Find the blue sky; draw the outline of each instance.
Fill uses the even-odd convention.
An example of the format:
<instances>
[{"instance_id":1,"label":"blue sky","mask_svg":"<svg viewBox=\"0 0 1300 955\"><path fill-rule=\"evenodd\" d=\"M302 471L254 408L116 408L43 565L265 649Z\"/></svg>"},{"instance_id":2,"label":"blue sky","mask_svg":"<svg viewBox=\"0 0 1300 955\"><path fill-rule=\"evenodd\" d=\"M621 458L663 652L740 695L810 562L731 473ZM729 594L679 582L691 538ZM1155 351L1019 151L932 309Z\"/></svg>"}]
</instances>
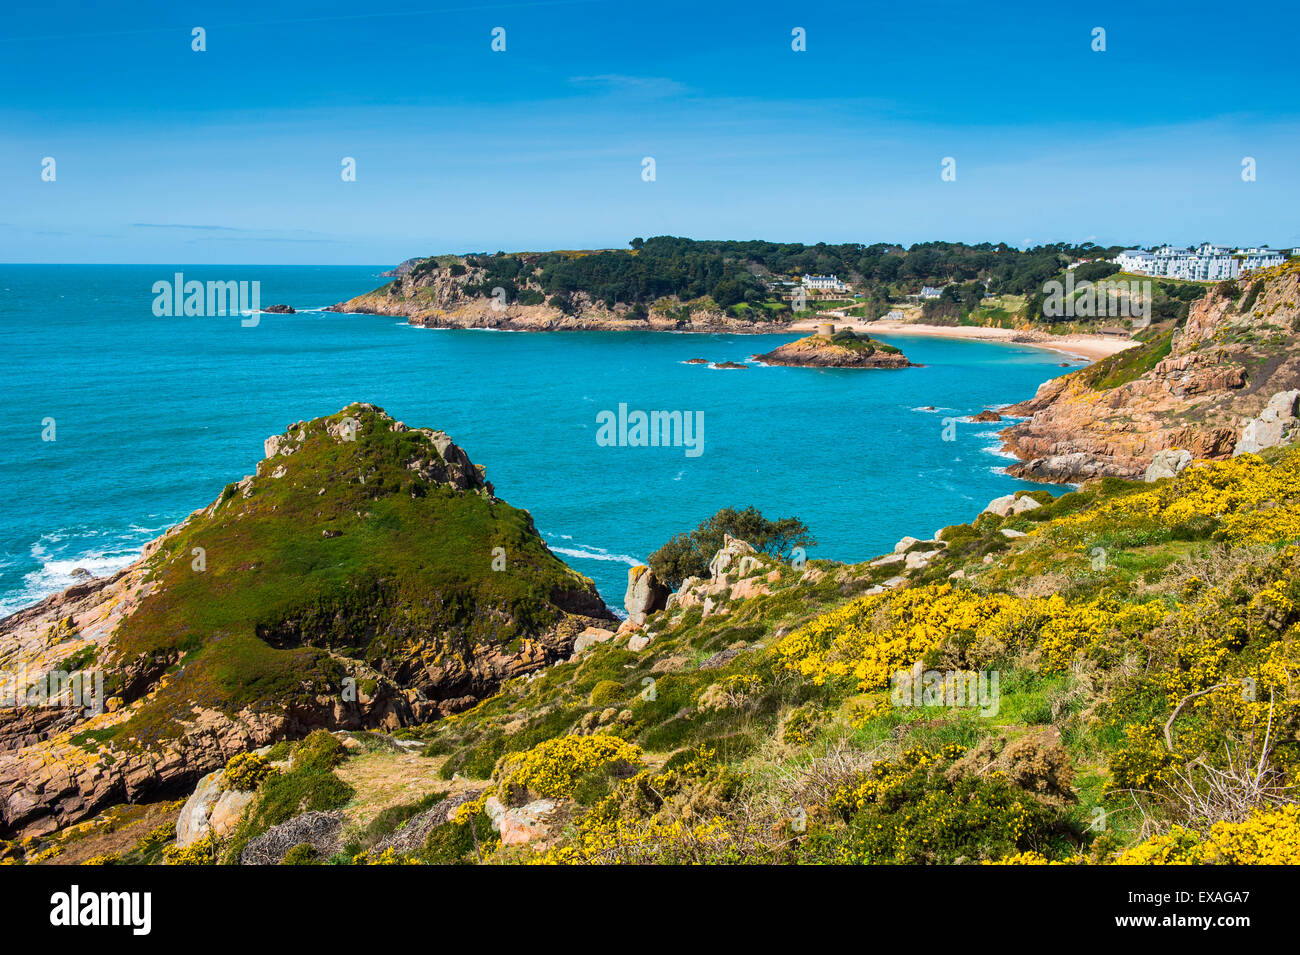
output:
<instances>
[{"instance_id":1,"label":"blue sky","mask_svg":"<svg viewBox=\"0 0 1300 955\"><path fill-rule=\"evenodd\" d=\"M1193 242L1300 245L1300 101L1294 51L1300 12L1294 4L1258 5L1113 3L913 3L617 2L415 3L399 0L371 11L356 2L90 5L55 2L9 7L0 30L0 262L390 263L419 253L621 246L637 234L814 241ZM206 29L207 52L191 51L191 28ZM356 182L341 181L342 157L356 159ZM791 51L792 28L806 29L807 51ZM506 52L491 51L491 30L506 29ZM956 159L956 181L940 180L943 157ZM1257 181L1242 182L1242 159L1256 159ZM44 156L56 159L55 182L40 178ZM656 181L641 180L645 156L656 159ZM1090 49L1097 26L1106 29L1106 52Z\"/></svg>"}]
</instances>

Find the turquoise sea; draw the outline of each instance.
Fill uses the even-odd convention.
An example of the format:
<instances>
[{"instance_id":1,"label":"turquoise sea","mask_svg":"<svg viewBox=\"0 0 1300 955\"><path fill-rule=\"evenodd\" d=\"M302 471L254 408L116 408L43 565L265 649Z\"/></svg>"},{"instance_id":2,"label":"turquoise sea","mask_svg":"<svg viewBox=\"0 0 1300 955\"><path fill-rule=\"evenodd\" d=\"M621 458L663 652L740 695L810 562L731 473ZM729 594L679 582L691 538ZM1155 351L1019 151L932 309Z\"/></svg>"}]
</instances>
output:
<instances>
[{"instance_id":1,"label":"turquoise sea","mask_svg":"<svg viewBox=\"0 0 1300 955\"><path fill-rule=\"evenodd\" d=\"M1041 382L1062 372L1059 355L1018 346L892 337L921 368L881 371L757 367L728 371L684 363L693 358L740 361L798 336L735 336L640 333L509 333L418 329L388 317L331 314L318 309L381 285L380 267L0 266L0 334L5 412L0 423L0 614L9 613L67 585L74 567L104 575L136 558L142 545L256 467L264 439L298 420L334 412L353 400L371 401L409 425L442 428L486 469L501 498L530 511L551 549L595 581L608 603L621 608L627 567L723 506L753 504L770 516L798 515L820 540L810 555L856 562L887 550L903 535L928 536L941 526L972 519L991 498L1030 485L1001 474L994 424L957 423L954 441L943 441L944 420L1030 396ZM256 327L243 327L238 317L155 318L152 286L180 271L187 280L260 281L262 306L283 302L304 310L296 315L262 315ZM596 415L622 405L630 410L702 412L703 453L689 457L683 447L598 446ZM51 417L55 441L41 439Z\"/></svg>"}]
</instances>

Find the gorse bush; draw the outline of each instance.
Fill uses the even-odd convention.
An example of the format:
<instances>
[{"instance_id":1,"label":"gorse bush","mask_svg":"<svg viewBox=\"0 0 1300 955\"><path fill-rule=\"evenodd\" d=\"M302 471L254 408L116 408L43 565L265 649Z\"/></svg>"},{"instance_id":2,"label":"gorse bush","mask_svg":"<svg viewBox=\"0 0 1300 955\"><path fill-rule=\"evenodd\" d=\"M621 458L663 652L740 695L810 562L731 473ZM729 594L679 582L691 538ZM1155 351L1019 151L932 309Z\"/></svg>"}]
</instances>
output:
<instances>
[{"instance_id":1,"label":"gorse bush","mask_svg":"<svg viewBox=\"0 0 1300 955\"><path fill-rule=\"evenodd\" d=\"M168 846L163 849L163 856L167 865L210 865L216 863L216 841L214 835L210 833L184 847L176 846Z\"/></svg>"},{"instance_id":2,"label":"gorse bush","mask_svg":"<svg viewBox=\"0 0 1300 955\"><path fill-rule=\"evenodd\" d=\"M964 747L950 746L938 751L913 748L894 760L879 761L857 785L841 787L832 798L829 806L847 823L847 833L814 833L806 850L816 860L844 863L947 863L991 859L1049 844L1057 829L1056 814L997 771L982 777L952 771L953 763L965 753Z\"/></svg>"},{"instance_id":3,"label":"gorse bush","mask_svg":"<svg viewBox=\"0 0 1300 955\"><path fill-rule=\"evenodd\" d=\"M1008 594L986 594L945 583L862 597L790 633L777 647L787 665L818 683L852 675L863 690L887 686L892 675L939 649L952 648L977 667L990 663L990 655L1010 649L1039 649L1045 672L1063 669L1081 648L1102 653L1112 642L1143 633L1162 619L1168 611L1159 600L1126 607L1104 598L1073 606L1058 595L1046 598L1021 598Z\"/></svg>"},{"instance_id":4,"label":"gorse bush","mask_svg":"<svg viewBox=\"0 0 1300 955\"><path fill-rule=\"evenodd\" d=\"M1215 825L1204 835L1176 826L1166 833L1152 838L1119 854L1115 862L1125 865L1177 864L1264 865L1300 865L1300 805L1291 804L1269 811L1258 812L1247 821L1238 823L1224 822Z\"/></svg>"},{"instance_id":5,"label":"gorse bush","mask_svg":"<svg viewBox=\"0 0 1300 955\"><path fill-rule=\"evenodd\" d=\"M228 761L221 779L221 789L226 790L255 791L266 778L278 772L265 756L250 752L237 754Z\"/></svg>"},{"instance_id":6,"label":"gorse bush","mask_svg":"<svg viewBox=\"0 0 1300 955\"><path fill-rule=\"evenodd\" d=\"M506 755L497 766L495 777L498 782L498 791L508 798L516 789L541 797L569 797L583 777L594 772L630 774L633 769L641 764L642 754L640 747L614 736L598 734L589 736L570 735L547 741L526 752Z\"/></svg>"}]
</instances>

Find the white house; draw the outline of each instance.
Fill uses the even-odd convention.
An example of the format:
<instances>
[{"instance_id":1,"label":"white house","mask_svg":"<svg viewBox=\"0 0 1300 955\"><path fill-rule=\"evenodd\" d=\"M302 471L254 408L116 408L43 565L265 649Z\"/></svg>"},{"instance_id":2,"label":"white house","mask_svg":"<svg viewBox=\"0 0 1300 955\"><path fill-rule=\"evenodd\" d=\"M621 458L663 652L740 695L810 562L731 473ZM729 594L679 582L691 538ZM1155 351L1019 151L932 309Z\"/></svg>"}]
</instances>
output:
<instances>
[{"instance_id":1,"label":"white house","mask_svg":"<svg viewBox=\"0 0 1300 955\"><path fill-rule=\"evenodd\" d=\"M848 286L833 275L811 275L805 274L802 278L803 287L812 291L834 291L838 292L847 290Z\"/></svg>"}]
</instances>

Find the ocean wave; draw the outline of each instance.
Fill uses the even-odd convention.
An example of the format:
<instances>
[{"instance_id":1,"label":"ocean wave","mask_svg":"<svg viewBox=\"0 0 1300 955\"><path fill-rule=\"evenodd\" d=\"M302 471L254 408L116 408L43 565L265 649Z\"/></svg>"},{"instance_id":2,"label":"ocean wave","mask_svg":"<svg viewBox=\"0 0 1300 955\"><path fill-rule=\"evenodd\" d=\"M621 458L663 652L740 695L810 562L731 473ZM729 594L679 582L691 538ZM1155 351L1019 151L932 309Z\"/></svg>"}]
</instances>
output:
<instances>
[{"instance_id":1,"label":"ocean wave","mask_svg":"<svg viewBox=\"0 0 1300 955\"><path fill-rule=\"evenodd\" d=\"M124 549L110 552L90 552L73 558L57 558L44 561L41 567L23 576L29 590L42 590L46 593L55 592L77 581L71 573L78 568L86 570L97 576L106 576L129 565L141 556L142 549Z\"/></svg>"},{"instance_id":2,"label":"ocean wave","mask_svg":"<svg viewBox=\"0 0 1300 955\"><path fill-rule=\"evenodd\" d=\"M128 531L138 534L148 535L148 539L152 539L170 528L174 524L168 523L153 527L146 527L136 524L132 524L127 527Z\"/></svg>"},{"instance_id":3,"label":"ocean wave","mask_svg":"<svg viewBox=\"0 0 1300 955\"><path fill-rule=\"evenodd\" d=\"M82 527L64 527L43 533L28 545L29 559L5 564L13 575L6 580L0 599L0 617L31 605L84 579L79 575L74 577L72 572L81 568L97 578L110 576L139 559L147 542L156 538L174 523L169 521L151 526L133 523L122 529ZM28 569L18 577L24 564Z\"/></svg>"},{"instance_id":4,"label":"ocean wave","mask_svg":"<svg viewBox=\"0 0 1300 955\"><path fill-rule=\"evenodd\" d=\"M78 556L44 559L36 553L39 545L32 545L33 556L41 562L41 567L23 575L21 587L15 588L0 598L0 618L34 604L81 581L71 573L77 569L84 569L96 577L107 577L136 561L142 555L142 548L120 549L87 552Z\"/></svg>"},{"instance_id":5,"label":"ocean wave","mask_svg":"<svg viewBox=\"0 0 1300 955\"><path fill-rule=\"evenodd\" d=\"M627 555L613 554L600 548L581 548L551 547L550 549L554 552L568 557L606 562L614 562L623 563L629 566L637 566L645 562L637 558Z\"/></svg>"}]
</instances>

